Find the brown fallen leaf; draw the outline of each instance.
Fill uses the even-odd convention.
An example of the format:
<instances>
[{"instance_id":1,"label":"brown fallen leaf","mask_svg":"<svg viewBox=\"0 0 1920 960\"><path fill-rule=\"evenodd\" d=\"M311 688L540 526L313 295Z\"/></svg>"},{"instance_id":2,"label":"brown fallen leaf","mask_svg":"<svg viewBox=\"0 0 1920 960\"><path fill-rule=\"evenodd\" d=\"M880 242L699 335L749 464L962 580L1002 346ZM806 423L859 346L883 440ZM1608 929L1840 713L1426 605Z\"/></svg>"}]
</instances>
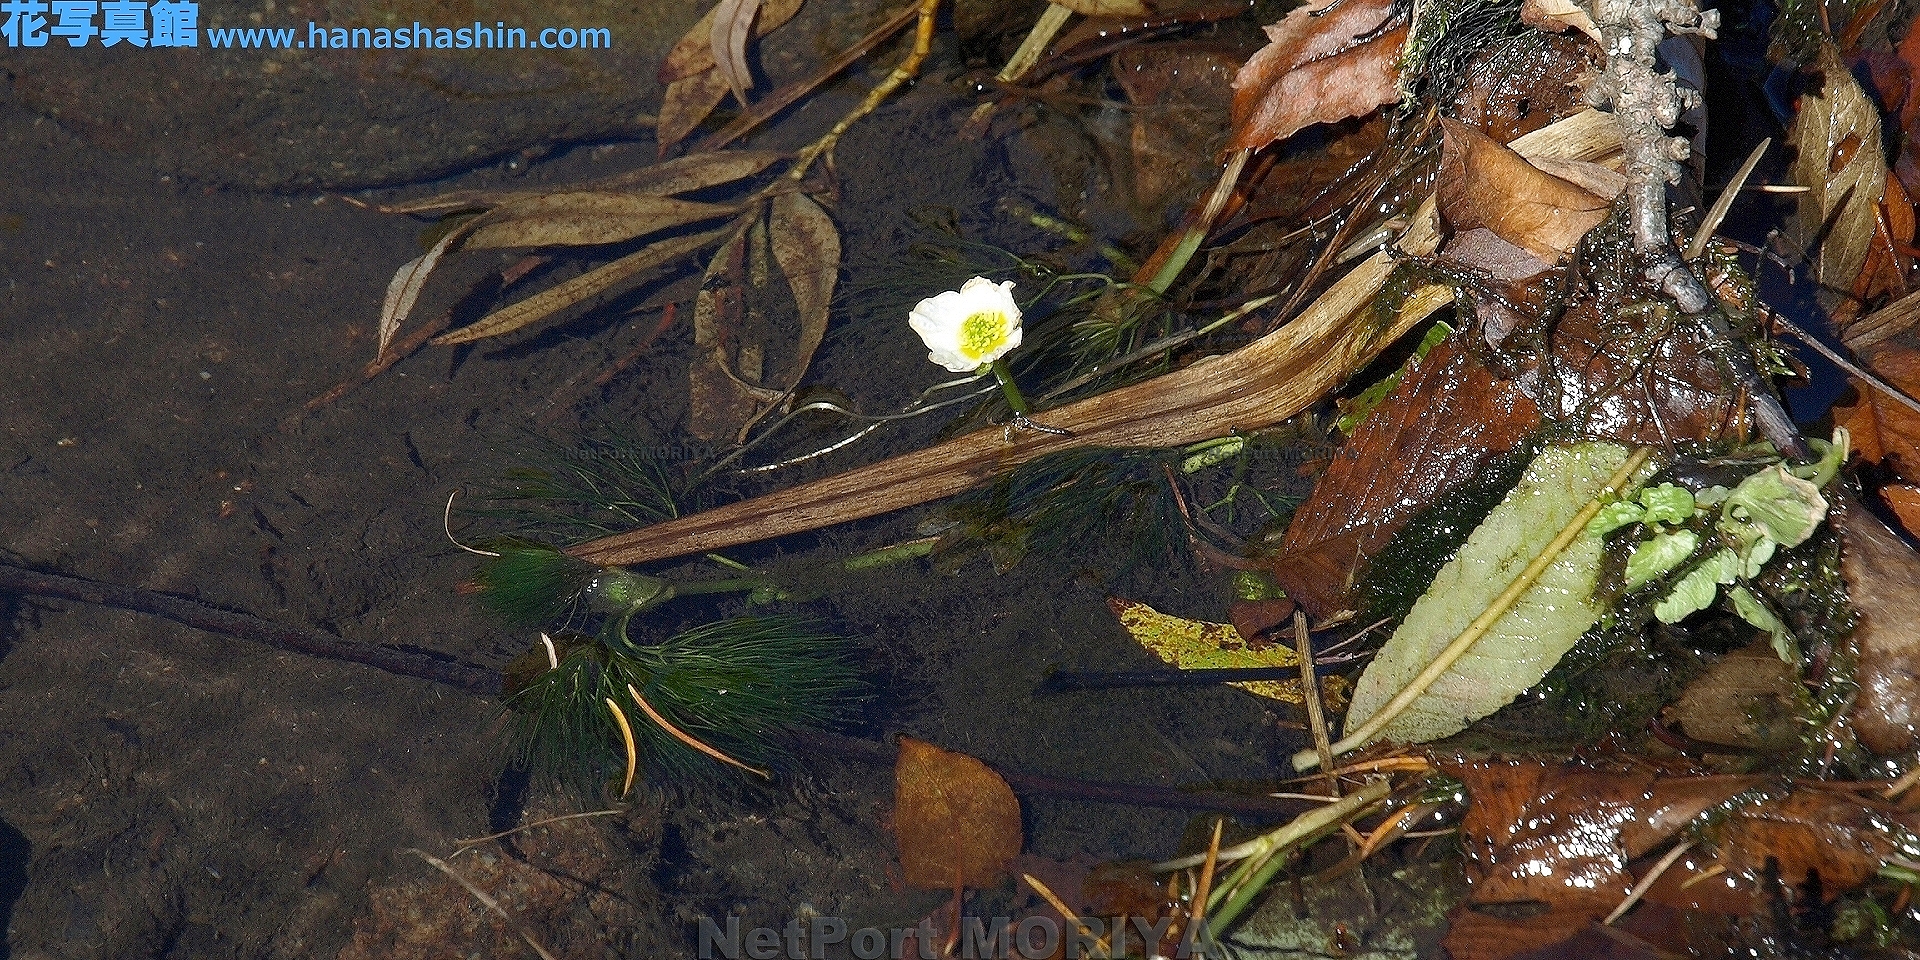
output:
<instances>
[{"instance_id":1,"label":"brown fallen leaf","mask_svg":"<svg viewBox=\"0 0 1920 960\"><path fill-rule=\"evenodd\" d=\"M1601 42L1601 35L1597 26L1585 9L1570 0L1523 0L1520 13L1522 23L1554 33L1576 28L1597 43Z\"/></svg>"},{"instance_id":2,"label":"brown fallen leaf","mask_svg":"<svg viewBox=\"0 0 1920 960\"><path fill-rule=\"evenodd\" d=\"M463 237L466 231L457 228L449 231L426 252L403 265L391 280L383 302L378 328L376 362L385 357L388 348L401 325L411 313L429 277L446 251Z\"/></svg>"},{"instance_id":3,"label":"brown fallen leaf","mask_svg":"<svg viewBox=\"0 0 1920 960\"><path fill-rule=\"evenodd\" d=\"M514 247L576 246L619 243L693 224L739 214L740 207L702 203L632 192L556 192L513 201L489 211L472 226L462 248L475 250Z\"/></svg>"},{"instance_id":4,"label":"brown fallen leaf","mask_svg":"<svg viewBox=\"0 0 1920 960\"><path fill-rule=\"evenodd\" d=\"M899 848L905 883L921 889L951 889L958 885L982 887L998 883L1023 846L1020 804L1005 780L976 758L945 750L912 738L902 737L896 767L896 788L893 829Z\"/></svg>"},{"instance_id":5,"label":"brown fallen leaf","mask_svg":"<svg viewBox=\"0 0 1920 960\"><path fill-rule=\"evenodd\" d=\"M671 82L666 87L656 127L656 139L662 152L683 140L708 117L728 93L728 83L711 65L707 70Z\"/></svg>"},{"instance_id":6,"label":"brown fallen leaf","mask_svg":"<svg viewBox=\"0 0 1920 960\"><path fill-rule=\"evenodd\" d=\"M560 311L606 292L638 275L681 257L690 255L720 240L727 231L723 229L658 241L638 251L488 314L472 324L434 338L431 342L437 346L455 345L510 333L546 319Z\"/></svg>"},{"instance_id":7,"label":"brown fallen leaf","mask_svg":"<svg viewBox=\"0 0 1920 960\"><path fill-rule=\"evenodd\" d=\"M1842 572L1851 602L1860 619L1851 637L1858 653L1855 671L1858 693L1848 714L1849 723L1860 744L1882 757L1904 754L1920 746L1920 555L1859 504L1848 499L1833 513L1833 523L1841 538Z\"/></svg>"},{"instance_id":8,"label":"brown fallen leaf","mask_svg":"<svg viewBox=\"0 0 1920 960\"><path fill-rule=\"evenodd\" d=\"M754 176L791 154L768 150L731 150L694 154L575 184L566 192L627 192L668 197L731 183ZM469 210L486 210L509 203L547 195L555 191L527 191L469 190L438 194L418 200L380 207L381 212L417 215L440 215Z\"/></svg>"},{"instance_id":9,"label":"brown fallen leaf","mask_svg":"<svg viewBox=\"0 0 1920 960\"><path fill-rule=\"evenodd\" d=\"M1168 201L1188 203L1218 176L1212 158L1224 142L1232 97L1232 80L1239 61L1232 52L1210 44L1176 43L1124 48L1110 59L1112 71L1133 110L1125 154L1133 207L1149 220L1164 218Z\"/></svg>"},{"instance_id":10,"label":"brown fallen leaf","mask_svg":"<svg viewBox=\"0 0 1920 960\"><path fill-rule=\"evenodd\" d=\"M689 432L701 441L728 438L772 407L782 392L762 387L764 341L745 330L748 320L748 274L763 266L754 262L761 252L764 224L756 218L736 231L710 261L693 309L694 355L689 366Z\"/></svg>"},{"instance_id":11,"label":"brown fallen leaf","mask_svg":"<svg viewBox=\"0 0 1920 960\"><path fill-rule=\"evenodd\" d=\"M712 22L710 29L709 42L717 70L726 81L737 102L745 106L752 83L750 67L746 60L746 45L752 33L752 24L761 7L761 0L720 0L711 12Z\"/></svg>"},{"instance_id":12,"label":"brown fallen leaf","mask_svg":"<svg viewBox=\"0 0 1920 960\"><path fill-rule=\"evenodd\" d=\"M1445 945L1455 960L1497 960L1564 941L1611 911L1626 897L1635 882L1626 865L1702 813L1758 782L1760 777L1696 777L1689 783L1660 784L1651 768L1612 769L1531 759L1442 760L1438 768L1465 784L1470 802L1460 828L1472 890L1468 901L1455 911Z\"/></svg>"},{"instance_id":13,"label":"brown fallen leaf","mask_svg":"<svg viewBox=\"0 0 1920 960\"><path fill-rule=\"evenodd\" d=\"M1416 512L1452 493L1531 434L1540 419L1533 402L1517 382L1497 377L1458 343L1459 334L1435 347L1357 428L1291 520L1272 572L1287 594L1318 620L1350 606L1355 573L1363 560L1379 550Z\"/></svg>"},{"instance_id":14,"label":"brown fallen leaf","mask_svg":"<svg viewBox=\"0 0 1920 960\"><path fill-rule=\"evenodd\" d=\"M840 264L841 246L838 230L825 209L807 195L792 191L774 198L769 216L769 238L772 254L791 290L799 323L798 342L787 368L776 381L786 390L798 385L827 330L830 306Z\"/></svg>"},{"instance_id":15,"label":"brown fallen leaf","mask_svg":"<svg viewBox=\"0 0 1920 960\"><path fill-rule=\"evenodd\" d=\"M1470 759L1438 760L1438 768L1464 783L1471 803L1460 827L1473 892L1456 913L1445 944L1455 960L1496 960L1559 943L1612 912L1655 866L1655 854L1686 838L1697 844L1649 886L1646 900L1692 911L1703 932L1767 909L1786 885L1788 894L1831 900L1871 879L1897 850L1898 828L1910 829L1916 815L1878 800L1813 781L1782 782L1772 777L1704 774L1682 766L1658 767L1625 759L1559 762L1536 759Z\"/></svg>"},{"instance_id":16,"label":"brown fallen leaf","mask_svg":"<svg viewBox=\"0 0 1920 960\"><path fill-rule=\"evenodd\" d=\"M1813 274L1828 309L1848 298L1866 262L1878 225L1878 205L1885 189L1887 168L1881 133L1881 115L1831 44L1824 44L1814 65L1821 83L1817 91L1802 96L1790 136L1796 154L1788 178L1809 190L1798 195L1796 211L1788 223L1789 236L1804 249L1813 250Z\"/></svg>"},{"instance_id":17,"label":"brown fallen leaf","mask_svg":"<svg viewBox=\"0 0 1920 960\"><path fill-rule=\"evenodd\" d=\"M1280 23L1266 27L1270 43L1252 56L1234 79L1232 149L1259 149L1311 125L1366 115L1383 105L1398 102L1398 61L1409 28L1404 23L1382 30L1396 14L1389 0L1318 0L1290 12Z\"/></svg>"},{"instance_id":18,"label":"brown fallen leaf","mask_svg":"<svg viewBox=\"0 0 1920 960\"><path fill-rule=\"evenodd\" d=\"M1582 236L1605 218L1612 200L1544 170L1469 125L1443 118L1443 154L1436 182L1436 199L1443 218L1456 232L1483 226L1508 242L1524 248L1550 263L1571 252Z\"/></svg>"},{"instance_id":19,"label":"brown fallen leaf","mask_svg":"<svg viewBox=\"0 0 1920 960\"><path fill-rule=\"evenodd\" d=\"M1662 721L1693 741L1744 750L1779 754L1797 746L1803 732L1799 711L1799 671L1782 661L1767 642L1761 641L1728 654L1686 687L1680 699L1662 711Z\"/></svg>"},{"instance_id":20,"label":"brown fallen leaf","mask_svg":"<svg viewBox=\"0 0 1920 960\"><path fill-rule=\"evenodd\" d=\"M713 42L714 22L720 7L713 7L683 35L669 51L655 77L660 84L667 85L716 68L717 62ZM752 37L764 36L790 20L799 10L804 0L762 0L752 30Z\"/></svg>"}]
</instances>

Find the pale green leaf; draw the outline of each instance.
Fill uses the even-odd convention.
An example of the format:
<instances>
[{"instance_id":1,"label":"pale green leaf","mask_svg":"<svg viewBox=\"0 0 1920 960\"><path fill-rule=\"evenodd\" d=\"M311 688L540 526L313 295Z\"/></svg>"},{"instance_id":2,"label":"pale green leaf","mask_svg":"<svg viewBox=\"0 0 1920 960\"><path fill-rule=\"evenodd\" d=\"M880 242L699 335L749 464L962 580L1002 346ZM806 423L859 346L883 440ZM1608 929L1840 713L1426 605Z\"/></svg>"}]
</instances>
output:
<instances>
[{"instance_id":1,"label":"pale green leaf","mask_svg":"<svg viewBox=\"0 0 1920 960\"><path fill-rule=\"evenodd\" d=\"M1586 534L1591 537L1602 537L1620 528L1639 522L1646 512L1642 505L1631 500L1622 500L1604 505L1586 527Z\"/></svg>"},{"instance_id":2,"label":"pale green leaf","mask_svg":"<svg viewBox=\"0 0 1920 960\"><path fill-rule=\"evenodd\" d=\"M1713 554L1675 583L1666 596L1655 604L1655 617L1662 623L1676 623L1695 612L1705 609L1712 604L1722 583L1732 583L1739 566L1738 559L1731 550L1722 549Z\"/></svg>"},{"instance_id":3,"label":"pale green leaf","mask_svg":"<svg viewBox=\"0 0 1920 960\"><path fill-rule=\"evenodd\" d=\"M1489 515L1445 567L1360 678L1346 721L1348 731L1357 729L1412 682L1438 654L1463 633L1584 508L1604 490L1613 473L1627 463L1629 451L1610 443L1548 447L1533 461L1514 490ZM1492 713L1538 682L1599 618L1603 607L1592 597L1605 544L1594 536L1578 536L1495 624L1404 711L1378 731L1378 739L1423 743L1456 733L1473 721ZM1644 465L1625 486L1630 490L1653 471Z\"/></svg>"},{"instance_id":4,"label":"pale green leaf","mask_svg":"<svg viewBox=\"0 0 1920 960\"><path fill-rule=\"evenodd\" d=\"M1642 490L1638 500L1646 507L1646 522L1678 524L1691 518L1695 508L1695 500L1690 491L1669 482Z\"/></svg>"},{"instance_id":5,"label":"pale green leaf","mask_svg":"<svg viewBox=\"0 0 1920 960\"><path fill-rule=\"evenodd\" d=\"M1629 591L1662 576L1677 567L1690 557L1699 544L1699 537L1693 531L1683 529L1659 535L1638 544L1628 560L1625 570L1625 586Z\"/></svg>"},{"instance_id":6,"label":"pale green leaf","mask_svg":"<svg viewBox=\"0 0 1920 960\"><path fill-rule=\"evenodd\" d=\"M1728 593L1737 614L1750 625L1769 633L1771 647L1781 660L1789 664L1799 665L1800 657L1797 644L1791 631L1768 606L1744 586L1735 586Z\"/></svg>"},{"instance_id":7,"label":"pale green leaf","mask_svg":"<svg viewBox=\"0 0 1920 960\"><path fill-rule=\"evenodd\" d=\"M1805 541L1826 515L1828 504L1815 484L1795 476L1782 464L1774 464L1748 477L1735 487L1726 500L1720 524L1722 529L1745 543L1765 539L1790 548Z\"/></svg>"}]
</instances>

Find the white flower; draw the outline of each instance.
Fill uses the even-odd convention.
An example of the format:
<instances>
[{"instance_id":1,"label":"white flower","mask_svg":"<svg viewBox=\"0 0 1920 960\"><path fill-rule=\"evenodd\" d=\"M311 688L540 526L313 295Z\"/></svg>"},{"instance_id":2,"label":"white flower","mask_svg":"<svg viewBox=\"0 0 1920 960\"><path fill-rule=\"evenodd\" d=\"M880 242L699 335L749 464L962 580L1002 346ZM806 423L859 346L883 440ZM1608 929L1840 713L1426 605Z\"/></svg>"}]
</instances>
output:
<instances>
[{"instance_id":1,"label":"white flower","mask_svg":"<svg viewBox=\"0 0 1920 960\"><path fill-rule=\"evenodd\" d=\"M995 283L980 276L967 281L959 291L949 291L921 301L910 313L909 324L930 349L929 360L957 373L976 372L1018 346L1022 340L1021 312L1011 296L1012 281Z\"/></svg>"}]
</instances>

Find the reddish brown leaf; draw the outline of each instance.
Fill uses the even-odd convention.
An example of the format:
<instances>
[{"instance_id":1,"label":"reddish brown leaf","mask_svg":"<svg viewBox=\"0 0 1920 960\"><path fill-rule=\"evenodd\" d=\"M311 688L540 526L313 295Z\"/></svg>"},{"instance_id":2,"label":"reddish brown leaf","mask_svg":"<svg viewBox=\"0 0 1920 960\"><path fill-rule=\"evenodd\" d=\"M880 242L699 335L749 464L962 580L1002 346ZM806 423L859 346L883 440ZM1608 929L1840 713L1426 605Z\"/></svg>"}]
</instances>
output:
<instances>
[{"instance_id":1,"label":"reddish brown leaf","mask_svg":"<svg viewBox=\"0 0 1920 960\"><path fill-rule=\"evenodd\" d=\"M906 884L925 889L951 889L958 884L976 888L997 883L1022 847L1021 816L1018 802L1005 780L979 760L903 736L896 766L896 801L893 822Z\"/></svg>"},{"instance_id":2,"label":"reddish brown leaf","mask_svg":"<svg viewBox=\"0 0 1920 960\"><path fill-rule=\"evenodd\" d=\"M1310 125L1366 115L1382 105L1398 102L1398 61L1409 28L1404 24L1381 30L1394 15L1390 0L1342 0L1322 17L1312 13L1331 7L1333 0L1326 0L1293 10L1279 23L1266 28L1271 43L1252 56L1234 79L1233 149L1260 148L1289 136Z\"/></svg>"},{"instance_id":3,"label":"reddish brown leaf","mask_svg":"<svg viewBox=\"0 0 1920 960\"><path fill-rule=\"evenodd\" d=\"M1860 688L1849 714L1850 725L1860 742L1875 753L1889 756L1908 752L1920 745L1920 555L1857 503L1847 502L1832 518L1842 538L1842 571L1851 601L1861 620L1851 636L1859 655L1854 676Z\"/></svg>"},{"instance_id":4,"label":"reddish brown leaf","mask_svg":"<svg viewBox=\"0 0 1920 960\"><path fill-rule=\"evenodd\" d=\"M1761 781L1758 777L1690 776L1661 777L1650 767L1607 768L1521 759L1442 761L1439 768L1465 783L1471 804L1460 828L1473 892L1455 916L1445 944L1455 960L1497 960L1564 941L1608 913L1626 897L1635 883L1628 862L1662 845L1692 819Z\"/></svg>"},{"instance_id":5,"label":"reddish brown leaf","mask_svg":"<svg viewBox=\"0 0 1920 960\"><path fill-rule=\"evenodd\" d=\"M1605 218L1611 201L1559 176L1548 173L1469 125L1444 118L1443 158L1436 182L1436 201L1443 220L1457 232L1483 226L1510 243L1519 246L1552 263L1569 252L1585 233Z\"/></svg>"},{"instance_id":6,"label":"reddish brown leaf","mask_svg":"<svg viewBox=\"0 0 1920 960\"><path fill-rule=\"evenodd\" d=\"M1783 753L1797 745L1803 732L1798 703L1798 669L1783 662L1764 640L1728 654L1687 687L1680 699L1665 710L1661 720L1691 740L1743 750Z\"/></svg>"},{"instance_id":7,"label":"reddish brown leaf","mask_svg":"<svg viewBox=\"0 0 1920 960\"><path fill-rule=\"evenodd\" d=\"M1357 429L1292 519L1274 575L1289 595L1317 619L1349 606L1351 581L1359 561L1377 551L1415 513L1452 492L1530 434L1539 421L1536 407L1517 382L1497 378L1451 339L1434 347Z\"/></svg>"}]
</instances>

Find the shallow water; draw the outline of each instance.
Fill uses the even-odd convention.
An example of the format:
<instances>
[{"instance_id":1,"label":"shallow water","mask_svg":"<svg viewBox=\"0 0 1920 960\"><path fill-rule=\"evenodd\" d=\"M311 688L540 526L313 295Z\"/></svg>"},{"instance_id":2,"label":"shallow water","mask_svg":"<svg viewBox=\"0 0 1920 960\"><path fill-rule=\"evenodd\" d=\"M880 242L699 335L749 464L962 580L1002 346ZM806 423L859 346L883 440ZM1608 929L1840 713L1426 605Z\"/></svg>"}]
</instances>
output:
<instances>
[{"instance_id":1,"label":"shallow water","mask_svg":"<svg viewBox=\"0 0 1920 960\"><path fill-rule=\"evenodd\" d=\"M601 139L548 151L541 136L475 121L476 156L514 158L386 191L316 192L299 184L327 181L283 152L268 163L186 121L102 128L71 111L121 95L154 97L152 71L89 72L88 60L51 48L9 60L12 81L42 92L0 102L0 138L14 174L0 200L0 276L6 277L0 379L0 548L15 563L187 596L367 642L414 646L498 667L534 641L491 622L454 590L474 566L441 536L441 510L454 488L493 477L532 431L557 437L595 423L644 424L670 440L684 416L685 323L622 377L599 391L580 386L645 335L658 314L597 309L537 333L467 350L428 349L320 411L302 405L366 364L382 296L394 268L417 254L422 224L366 207L452 188L565 182L650 162L652 144ZM410 849L448 857L456 840L599 804L597 799L495 787L504 765L498 701L349 664L308 658L131 613L67 602L18 602L0 636L0 958L513 956L526 945ZM1103 601L1111 585L1068 565L1031 562L1002 577L977 560L953 576L918 567L852 583L804 610L858 641L876 694L858 734L906 732L1013 769L1166 786L1255 776L1291 744L1259 701L1236 691L1026 695L1050 666L1139 667L1148 660L1117 628ZM741 912L748 926L777 926L808 909L878 926L911 926L946 897L899 888L885 819L893 788L887 769L816 758L770 789L728 791L646 790L621 816L569 822L452 859L561 956L689 956L699 917ZM984 230L1006 196L1108 222L1093 161L1019 131L978 144L954 136L974 102L958 88L953 50L941 47L924 82L851 133L836 158L849 264L871 265L904 255L903 210L947 205ZM1169 852L1187 822L1179 813L1028 798L1028 852L1057 860ZM910 397L940 374L880 320L838 317L811 378L883 408ZM270 88L273 123L297 127L356 115L350 85ZM835 89L799 109L761 142L801 144L857 95ZM907 535L926 514L912 511L818 537L828 550L873 547ZM492 261L479 256L439 277L415 316L434 316ZM1139 573L1122 587L1151 601L1193 586L1179 570ZM926 437L919 426L809 469L839 469ZM691 298L697 277L621 299L623 309ZM389 168L434 174L448 166L448 142ZM1066 185L1041 158L1063 152L1092 176ZM594 128L559 106L549 134ZM470 91L446 86L439 95L470 118ZM170 98L231 96L232 85L167 93ZM328 164L325 137L305 139L308 160ZM65 85L86 92L58 106L44 94ZM341 154L376 148L341 137Z\"/></svg>"}]
</instances>

